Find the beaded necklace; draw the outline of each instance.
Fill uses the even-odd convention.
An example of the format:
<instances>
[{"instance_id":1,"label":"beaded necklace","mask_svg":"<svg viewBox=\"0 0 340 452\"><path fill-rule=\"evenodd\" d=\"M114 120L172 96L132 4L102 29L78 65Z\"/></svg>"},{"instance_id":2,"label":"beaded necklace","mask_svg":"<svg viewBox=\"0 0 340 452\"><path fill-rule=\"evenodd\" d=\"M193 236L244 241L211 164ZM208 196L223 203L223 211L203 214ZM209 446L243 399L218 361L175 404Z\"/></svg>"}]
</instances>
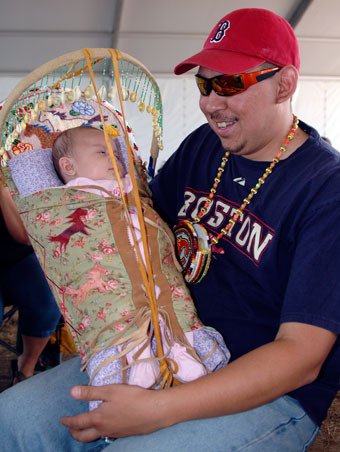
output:
<instances>
[{"instance_id":1,"label":"beaded necklace","mask_svg":"<svg viewBox=\"0 0 340 452\"><path fill-rule=\"evenodd\" d=\"M214 182L209 194L197 215L192 221L186 219L181 221L174 227L174 231L176 240L177 256L183 269L184 277L187 282L193 284L199 283L205 276L209 269L212 254L211 245L216 245L220 239L227 235L243 213L245 209L259 190L280 160L283 154L287 149L288 145L293 139L298 128L298 118L294 114L292 126L284 142L280 147L278 153L267 168L236 211L234 215L230 218L226 226L214 237L210 237L205 227L201 224L201 220L207 212L209 206L213 200L230 155L230 150L226 151L218 168Z\"/></svg>"}]
</instances>

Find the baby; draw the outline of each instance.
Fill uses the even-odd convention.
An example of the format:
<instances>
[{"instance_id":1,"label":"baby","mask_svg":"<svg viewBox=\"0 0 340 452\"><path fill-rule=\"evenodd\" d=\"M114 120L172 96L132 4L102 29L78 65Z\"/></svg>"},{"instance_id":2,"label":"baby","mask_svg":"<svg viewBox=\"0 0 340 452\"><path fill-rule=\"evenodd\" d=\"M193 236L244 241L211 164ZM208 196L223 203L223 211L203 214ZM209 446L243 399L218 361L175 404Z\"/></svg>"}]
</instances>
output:
<instances>
[{"instance_id":1,"label":"baby","mask_svg":"<svg viewBox=\"0 0 340 452\"><path fill-rule=\"evenodd\" d=\"M111 159L108 152L106 143L104 133L98 129L86 126L81 126L69 129L61 133L54 143L52 150L52 160L57 173L61 180L68 186L84 186L94 184L103 188L107 191L95 190L94 192L108 197L108 192L115 190L114 195L118 196L117 188L119 189ZM118 171L123 183L126 192L130 191L132 187L125 165L122 161L122 156L118 149L120 148L119 139L111 140L111 145L114 153ZM129 188L124 185L128 184Z\"/></svg>"},{"instance_id":2,"label":"baby","mask_svg":"<svg viewBox=\"0 0 340 452\"><path fill-rule=\"evenodd\" d=\"M53 163L59 176L67 186L120 201L122 196L106 143L103 131L90 127L84 126L66 130L55 140L52 150ZM165 356L173 363L174 377L181 382L193 380L226 365L230 357L221 335L213 329L202 325L197 316L192 300L187 296L190 313L197 327L185 332L183 343L169 340L171 334L164 315L158 314ZM122 382L123 370L128 384L135 384L146 388L157 387L159 380L159 365L156 358L154 337L150 340L151 332L147 331L144 342L124 353L124 349L127 345L122 341L117 345L109 346L92 355L86 364L91 384L99 385ZM124 194L132 192L132 182L127 170L125 141L119 138L110 140ZM120 216L123 230L127 228L130 248L136 255L135 244L136 242L145 266L145 259L141 237L140 226L136 212L130 211L131 224L134 230L135 241L123 215ZM158 275L154 274L156 299L159 299L161 290L157 285ZM86 298L78 315L83 317L86 306ZM179 285L186 286L178 270ZM90 409L95 408L99 402L90 402ZM158 227L168 229L160 219ZM98 295L97 305L101 303L101 296ZM155 274L158 267L151 265ZM151 264L155 256L150 253Z\"/></svg>"}]
</instances>

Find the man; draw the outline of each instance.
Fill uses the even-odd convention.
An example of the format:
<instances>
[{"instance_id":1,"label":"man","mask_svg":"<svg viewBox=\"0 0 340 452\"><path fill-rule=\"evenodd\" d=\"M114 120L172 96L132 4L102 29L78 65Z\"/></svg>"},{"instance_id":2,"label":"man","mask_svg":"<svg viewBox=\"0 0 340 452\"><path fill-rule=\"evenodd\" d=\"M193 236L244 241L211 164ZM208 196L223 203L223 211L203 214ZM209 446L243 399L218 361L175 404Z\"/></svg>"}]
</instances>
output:
<instances>
[{"instance_id":1,"label":"man","mask_svg":"<svg viewBox=\"0 0 340 452\"><path fill-rule=\"evenodd\" d=\"M315 436L339 385L339 347L336 343L340 327L340 315L338 306L340 242L337 225L340 220L340 159L336 151L323 143L316 131L294 118L291 109L291 99L296 88L300 63L297 40L289 24L272 12L259 9L243 9L232 12L220 20L212 30L202 51L178 65L175 70L178 75L198 65L197 83L201 93L200 106L208 122L190 135L166 164L152 186L156 206L176 231L179 256L202 320L218 329L231 347L233 361L222 370L188 384L161 391L151 391L119 385L96 388L76 386L70 392L77 401L100 399L105 401L98 410L74 416L86 409L61 393L59 407L48 398L42 414L42 404L31 404L30 409L40 427L39 435L27 437L31 444L49 447L57 441L67 450L89 450L106 445L98 437L115 437L120 439L106 439L107 450L218 451L245 450L257 451L306 450ZM76 365L70 362L62 370L50 371L50 384L61 392L63 378L67 385L80 384L80 379L75 374ZM60 430L51 427L50 420L63 414L69 414L61 420L75 439L83 442L98 441L84 444L73 442ZM6 443L19 450L13 434ZM14 398L15 403L26 395L23 391ZM1 402L13 401L9 393ZM181 246L184 240L192 247Z\"/></svg>"}]
</instances>

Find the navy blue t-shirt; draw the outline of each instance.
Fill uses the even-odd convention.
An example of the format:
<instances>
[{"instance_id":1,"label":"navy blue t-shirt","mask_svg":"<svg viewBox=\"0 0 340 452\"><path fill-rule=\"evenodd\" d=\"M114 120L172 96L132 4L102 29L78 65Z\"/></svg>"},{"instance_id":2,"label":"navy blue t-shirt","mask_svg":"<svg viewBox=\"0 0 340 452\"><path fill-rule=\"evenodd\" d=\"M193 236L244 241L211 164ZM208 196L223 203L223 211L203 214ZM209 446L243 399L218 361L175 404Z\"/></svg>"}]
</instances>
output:
<instances>
[{"instance_id":1,"label":"navy blue t-shirt","mask_svg":"<svg viewBox=\"0 0 340 452\"><path fill-rule=\"evenodd\" d=\"M200 319L206 324L216 328L223 336L234 360L246 353L274 339L282 322L300 322L321 327L339 334L340 327L340 154L323 141L315 130L300 121L299 125L309 136L308 140L290 156L278 164L251 202L229 236L223 238L216 244L208 274L199 284L190 286ZM169 159L151 184L155 208L172 227L180 219L195 217L210 190L225 151L215 133L205 124L189 135L174 155ZM215 196L208 212L201 222L215 237L226 224L268 166L268 162L253 161L240 156L230 155ZM291 393L302 405L311 418L319 425L326 416L328 409L339 388L340 362L340 345L338 340L316 381Z\"/></svg>"}]
</instances>

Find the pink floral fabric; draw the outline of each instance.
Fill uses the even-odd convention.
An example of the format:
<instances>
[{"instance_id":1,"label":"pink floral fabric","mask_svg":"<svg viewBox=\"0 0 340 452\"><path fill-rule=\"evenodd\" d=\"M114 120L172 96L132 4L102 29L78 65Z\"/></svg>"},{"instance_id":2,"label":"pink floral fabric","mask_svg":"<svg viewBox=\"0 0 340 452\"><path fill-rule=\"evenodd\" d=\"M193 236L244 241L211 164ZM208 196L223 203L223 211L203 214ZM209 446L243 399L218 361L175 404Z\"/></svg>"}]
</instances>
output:
<instances>
[{"instance_id":1,"label":"pink floral fabric","mask_svg":"<svg viewBox=\"0 0 340 452\"><path fill-rule=\"evenodd\" d=\"M134 301L134 278L130 276L139 273L139 267L136 259L134 269L126 270L108 216L108 204L116 213L116 219L121 221L122 232L125 227L125 220L122 221L122 209L121 202L112 198L106 198L70 187L49 189L34 194L20 201L20 209L24 223L28 226L32 243L61 309L63 315L71 330L80 352L85 362L97 350L115 342L114 337L139 328L132 323L139 309L150 309L145 295L145 305L137 308ZM156 213L145 204L145 213L153 223L148 227L156 229L162 270L166 276L176 317L183 332L192 331L203 326L199 320L192 300L173 259L173 247L165 225ZM137 289L146 291L142 286Z\"/></svg>"}]
</instances>

